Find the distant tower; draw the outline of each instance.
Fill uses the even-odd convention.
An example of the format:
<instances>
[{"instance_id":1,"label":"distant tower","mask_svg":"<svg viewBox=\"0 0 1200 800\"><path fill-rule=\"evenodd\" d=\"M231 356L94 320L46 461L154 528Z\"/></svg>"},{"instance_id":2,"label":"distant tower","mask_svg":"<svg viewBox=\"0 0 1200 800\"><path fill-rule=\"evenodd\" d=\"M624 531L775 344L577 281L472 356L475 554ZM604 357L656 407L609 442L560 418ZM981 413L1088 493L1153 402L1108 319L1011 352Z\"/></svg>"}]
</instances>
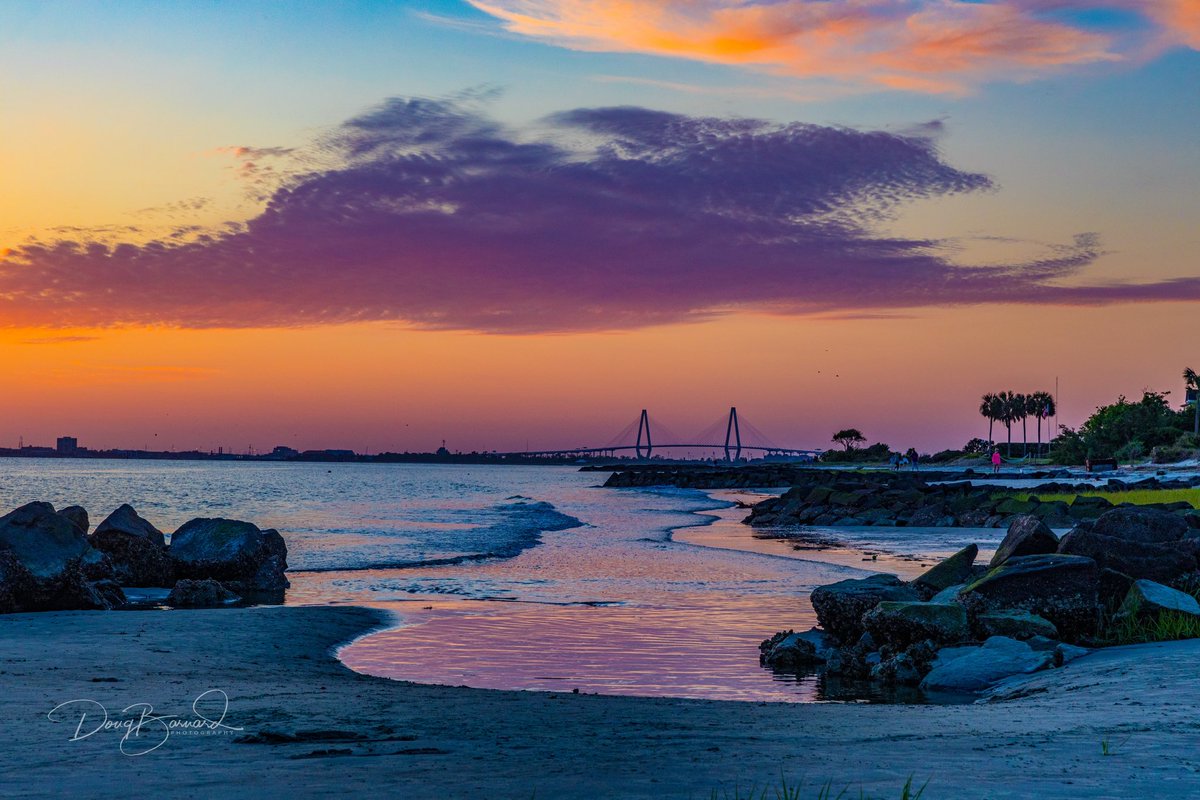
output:
<instances>
[{"instance_id":1,"label":"distant tower","mask_svg":"<svg viewBox=\"0 0 1200 800\"><path fill-rule=\"evenodd\" d=\"M733 461L740 458L742 447L736 407L731 407L729 418L727 425L727 430L724 447L726 461ZM732 444L733 457L731 459L731 442Z\"/></svg>"},{"instance_id":2,"label":"distant tower","mask_svg":"<svg viewBox=\"0 0 1200 800\"><path fill-rule=\"evenodd\" d=\"M647 410L643 408L639 421L639 426L635 448L635 452L638 458L650 458L652 453L652 444L649 419ZM643 435L645 439L645 450L644 457L642 447Z\"/></svg>"}]
</instances>

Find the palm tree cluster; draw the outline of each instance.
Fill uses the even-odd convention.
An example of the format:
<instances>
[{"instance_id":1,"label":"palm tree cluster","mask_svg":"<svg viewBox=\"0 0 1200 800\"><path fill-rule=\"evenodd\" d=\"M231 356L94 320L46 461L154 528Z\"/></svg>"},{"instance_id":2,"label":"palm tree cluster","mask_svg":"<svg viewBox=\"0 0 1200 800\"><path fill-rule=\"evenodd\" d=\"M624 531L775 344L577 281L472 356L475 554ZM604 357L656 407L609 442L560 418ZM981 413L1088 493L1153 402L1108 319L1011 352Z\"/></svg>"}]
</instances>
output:
<instances>
[{"instance_id":1,"label":"palm tree cluster","mask_svg":"<svg viewBox=\"0 0 1200 800\"><path fill-rule=\"evenodd\" d=\"M1008 454L1012 454L1012 426L1020 421L1023 435L1023 455L1028 453L1027 421L1030 416L1037 420L1037 449L1040 455L1042 447L1042 422L1056 413L1055 397L1049 392L1041 391L1025 394L1009 391L996 392L982 395L979 411L989 422L988 439L989 443L995 443L992 435L994 423L999 422L1006 426L1008 437Z\"/></svg>"}]
</instances>

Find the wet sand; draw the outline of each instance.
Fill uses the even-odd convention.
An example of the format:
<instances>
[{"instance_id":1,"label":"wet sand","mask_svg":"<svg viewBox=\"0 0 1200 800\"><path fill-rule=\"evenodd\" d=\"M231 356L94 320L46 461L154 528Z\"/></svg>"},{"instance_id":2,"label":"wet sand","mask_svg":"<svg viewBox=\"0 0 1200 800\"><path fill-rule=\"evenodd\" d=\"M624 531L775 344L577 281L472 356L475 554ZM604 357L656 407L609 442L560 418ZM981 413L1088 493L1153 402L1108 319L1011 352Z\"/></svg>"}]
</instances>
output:
<instances>
[{"instance_id":1,"label":"wet sand","mask_svg":"<svg viewBox=\"0 0 1200 800\"><path fill-rule=\"evenodd\" d=\"M11 615L0 620L0 694L9 735L0 757L0 793L6 797L253 796L273 797L374 796L413 798L709 798L711 791L775 783L780 775L893 798L908 777L929 782L926 798L1196 796L1200 785L1200 671L1200 641L1113 649L1008 685L1010 701L948 707L751 703L497 691L417 685L355 674L335 659L334 647L385 623L383 612L353 607L256 608L159 612L75 612ZM96 704L81 725L79 704L60 709L55 723L46 714L70 699L103 704L114 719L131 703L152 703L156 714L176 714L193 721L192 699L214 688L228 693L227 731L177 730L144 756L122 755L120 728L70 741L77 728L94 729ZM145 749L160 740L149 722L126 749ZM200 710L219 719L220 697L210 693ZM247 735L263 743L239 743Z\"/></svg>"}]
</instances>

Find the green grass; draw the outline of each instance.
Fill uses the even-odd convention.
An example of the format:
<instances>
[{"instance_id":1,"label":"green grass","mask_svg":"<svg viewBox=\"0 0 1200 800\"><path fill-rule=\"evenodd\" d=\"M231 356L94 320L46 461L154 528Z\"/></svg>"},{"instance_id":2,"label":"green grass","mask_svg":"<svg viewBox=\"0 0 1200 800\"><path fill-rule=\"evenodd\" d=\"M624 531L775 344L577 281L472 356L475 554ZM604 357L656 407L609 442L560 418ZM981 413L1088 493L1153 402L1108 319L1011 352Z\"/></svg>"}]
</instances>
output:
<instances>
[{"instance_id":1,"label":"green grass","mask_svg":"<svg viewBox=\"0 0 1200 800\"><path fill-rule=\"evenodd\" d=\"M1131 503L1137 505L1144 505L1184 501L1196 508L1200 508L1200 488L1182 489L1137 490L1119 491L1086 491L1078 493L1059 493L1041 494L1019 493L1014 496L1019 500L1024 501L1036 496L1041 502L1065 501L1069 504L1078 496L1101 497L1116 505L1123 503Z\"/></svg>"},{"instance_id":2,"label":"green grass","mask_svg":"<svg viewBox=\"0 0 1200 800\"><path fill-rule=\"evenodd\" d=\"M1107 737L1101 741L1101 750L1102 756L1108 757L1116 755L1119 749L1131 738L1132 733L1119 742L1115 744Z\"/></svg>"},{"instance_id":3,"label":"green grass","mask_svg":"<svg viewBox=\"0 0 1200 800\"><path fill-rule=\"evenodd\" d=\"M1104 638L1106 642L1115 645L1121 645L1200 638L1200 618L1179 612L1165 611L1156 615L1140 617L1132 616L1116 621L1105 631Z\"/></svg>"},{"instance_id":4,"label":"green grass","mask_svg":"<svg viewBox=\"0 0 1200 800\"><path fill-rule=\"evenodd\" d=\"M712 790L711 800L804 800L808 798L815 800L884 800L879 796L866 794L860 789L858 793L852 794L848 786L835 793L832 780L808 790L802 782L798 784L789 784L786 778L781 778L780 785L759 790L753 786L744 793L738 786L731 791ZM929 781L918 788L914 786L911 775L900 790L899 800L921 800Z\"/></svg>"},{"instance_id":5,"label":"green grass","mask_svg":"<svg viewBox=\"0 0 1200 800\"><path fill-rule=\"evenodd\" d=\"M1200 638L1200 618L1189 614L1172 611L1162 611L1156 614L1139 614L1135 606L1126 615L1109 620L1100 632L1100 639L1106 645L1123 645ZM1200 601L1200 585L1194 585L1191 589L1183 589Z\"/></svg>"}]
</instances>

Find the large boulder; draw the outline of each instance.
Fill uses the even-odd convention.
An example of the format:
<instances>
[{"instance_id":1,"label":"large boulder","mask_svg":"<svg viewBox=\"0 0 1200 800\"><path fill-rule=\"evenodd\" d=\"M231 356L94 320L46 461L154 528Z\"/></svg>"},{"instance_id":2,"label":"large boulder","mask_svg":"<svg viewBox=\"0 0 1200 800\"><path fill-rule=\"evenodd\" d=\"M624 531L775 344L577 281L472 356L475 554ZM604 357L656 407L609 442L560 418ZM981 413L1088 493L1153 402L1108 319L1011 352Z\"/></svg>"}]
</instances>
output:
<instances>
[{"instance_id":1,"label":"large boulder","mask_svg":"<svg viewBox=\"0 0 1200 800\"><path fill-rule=\"evenodd\" d=\"M1048 620L1037 615L1024 612L1004 611L979 613L975 620L975 628L983 639L995 636L1002 636L1019 640L1027 640L1037 636L1043 637L1049 640L1056 640L1058 636L1057 628Z\"/></svg>"},{"instance_id":2,"label":"large boulder","mask_svg":"<svg viewBox=\"0 0 1200 800\"><path fill-rule=\"evenodd\" d=\"M891 645L895 648L902 649L921 641L930 640L937 644L951 644L971 639L967 615L962 606L955 604L941 604L920 602L884 601L862 616L863 625L877 643Z\"/></svg>"},{"instance_id":3,"label":"large boulder","mask_svg":"<svg viewBox=\"0 0 1200 800\"><path fill-rule=\"evenodd\" d=\"M1071 555L1045 554L1013 557L964 588L958 597L972 615L1001 610L1023 611L1038 615L1052 622L1064 638L1071 641L1094 634L1099 620L1098 573L1096 562L1089 558Z\"/></svg>"},{"instance_id":4,"label":"large boulder","mask_svg":"<svg viewBox=\"0 0 1200 800\"><path fill-rule=\"evenodd\" d=\"M45 502L33 502L20 507L0 518L0 550L10 550L37 580L56 579L72 561L97 565L103 561L103 555L90 546L86 537L71 520L56 513L52 505Z\"/></svg>"},{"instance_id":5,"label":"large boulder","mask_svg":"<svg viewBox=\"0 0 1200 800\"><path fill-rule=\"evenodd\" d=\"M1160 510L1134 507L1119 507L1105 513L1095 520L1093 527L1094 533L1126 540L1147 543L1162 543L1178 541L1187 535L1188 527L1186 521L1176 514Z\"/></svg>"},{"instance_id":6,"label":"large boulder","mask_svg":"<svg viewBox=\"0 0 1200 800\"><path fill-rule=\"evenodd\" d=\"M220 581L232 590L244 596L248 594L281 592L290 585L286 577L286 546L281 535L273 529L261 530L252 523L220 518L202 518L189 521L173 534L168 552L174 564L177 577L197 579L211 578Z\"/></svg>"},{"instance_id":7,"label":"large boulder","mask_svg":"<svg viewBox=\"0 0 1200 800\"><path fill-rule=\"evenodd\" d=\"M811 602L822 628L843 643L854 643L863 634L862 616L881 602L888 601L916 601L921 600L916 591L894 575L878 574L861 579L849 579L814 589L811 595Z\"/></svg>"},{"instance_id":8,"label":"large boulder","mask_svg":"<svg viewBox=\"0 0 1200 800\"><path fill-rule=\"evenodd\" d=\"M122 586L147 587L166 587L174 585L174 565L165 548L144 537L114 529L98 530L89 538L92 546L106 554L112 567L113 579Z\"/></svg>"},{"instance_id":9,"label":"large boulder","mask_svg":"<svg viewBox=\"0 0 1200 800\"><path fill-rule=\"evenodd\" d=\"M1054 663L1055 657L1053 652L1033 649L1029 644L1005 637L996 636L988 639L980 648L950 648L951 652L941 651L931 670L920 683L921 690L932 692L972 693L981 691L1009 676L1033 672L1048 667Z\"/></svg>"},{"instance_id":10,"label":"large boulder","mask_svg":"<svg viewBox=\"0 0 1200 800\"><path fill-rule=\"evenodd\" d=\"M87 534L90 526L89 515L84 507L76 505L61 508L57 513L72 523L81 532L85 535Z\"/></svg>"},{"instance_id":11,"label":"large boulder","mask_svg":"<svg viewBox=\"0 0 1200 800\"><path fill-rule=\"evenodd\" d=\"M1200 604L1193 595L1148 580L1141 579L1134 581L1124 601L1117 614L1118 617L1148 616L1168 612L1200 617Z\"/></svg>"},{"instance_id":12,"label":"large boulder","mask_svg":"<svg viewBox=\"0 0 1200 800\"><path fill-rule=\"evenodd\" d=\"M1166 584L1178 582L1194 574L1200 564L1200 539L1188 538L1188 524L1176 514L1153 509L1120 507L1107 512L1093 522L1081 524L1061 539L1058 553L1092 558L1103 568L1111 569L1137 579L1146 579Z\"/></svg>"},{"instance_id":13,"label":"large boulder","mask_svg":"<svg viewBox=\"0 0 1200 800\"><path fill-rule=\"evenodd\" d=\"M1009 525L1008 531L992 558L989 566L994 568L1013 557L1054 553L1058 550L1059 540L1041 518L1031 515L1021 515L1012 519Z\"/></svg>"},{"instance_id":14,"label":"large boulder","mask_svg":"<svg viewBox=\"0 0 1200 800\"><path fill-rule=\"evenodd\" d=\"M19 508L0 518L0 551L4 556L0 571L0 611L23 611L90 609L108 609L124 603L124 598L119 589L105 580L112 572L104 555L90 546L85 535L75 521L56 512L50 503L33 502Z\"/></svg>"},{"instance_id":15,"label":"large boulder","mask_svg":"<svg viewBox=\"0 0 1200 800\"><path fill-rule=\"evenodd\" d=\"M209 579L201 580L184 579L177 582L167 598L166 603L171 606L193 608L218 607L230 605L239 601L240 597L227 589L224 585L217 581Z\"/></svg>"},{"instance_id":16,"label":"large boulder","mask_svg":"<svg viewBox=\"0 0 1200 800\"><path fill-rule=\"evenodd\" d=\"M166 587L174 584L174 568L165 548L165 538L162 532L142 517L129 504L123 504L99 524L89 540L92 546L106 554L112 566L114 579L122 586L149 587Z\"/></svg>"},{"instance_id":17,"label":"large boulder","mask_svg":"<svg viewBox=\"0 0 1200 800\"><path fill-rule=\"evenodd\" d=\"M972 576L972 568L978 553L978 545L971 544L934 566L912 581L912 585L926 600L950 587L967 581Z\"/></svg>"},{"instance_id":18,"label":"large boulder","mask_svg":"<svg viewBox=\"0 0 1200 800\"><path fill-rule=\"evenodd\" d=\"M133 507L128 504L122 504L97 526L95 533L99 534L105 532L114 531L145 539L161 547L165 547L166 543L164 534L148 521L139 515Z\"/></svg>"}]
</instances>

